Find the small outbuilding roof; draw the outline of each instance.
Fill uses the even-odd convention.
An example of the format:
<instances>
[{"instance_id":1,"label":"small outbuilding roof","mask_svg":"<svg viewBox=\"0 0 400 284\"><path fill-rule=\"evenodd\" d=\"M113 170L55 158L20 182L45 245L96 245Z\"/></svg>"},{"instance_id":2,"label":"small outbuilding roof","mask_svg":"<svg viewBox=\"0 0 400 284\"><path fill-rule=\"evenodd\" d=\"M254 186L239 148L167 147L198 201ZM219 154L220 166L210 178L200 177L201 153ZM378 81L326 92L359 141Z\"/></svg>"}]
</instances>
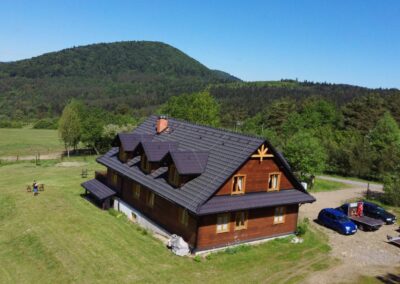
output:
<instances>
[{"instance_id":1,"label":"small outbuilding roof","mask_svg":"<svg viewBox=\"0 0 400 284\"><path fill-rule=\"evenodd\" d=\"M103 183L96 179L92 179L81 184L82 188L83 187L99 200L103 200L112 196L116 194L116 192L107 186Z\"/></svg>"}]
</instances>

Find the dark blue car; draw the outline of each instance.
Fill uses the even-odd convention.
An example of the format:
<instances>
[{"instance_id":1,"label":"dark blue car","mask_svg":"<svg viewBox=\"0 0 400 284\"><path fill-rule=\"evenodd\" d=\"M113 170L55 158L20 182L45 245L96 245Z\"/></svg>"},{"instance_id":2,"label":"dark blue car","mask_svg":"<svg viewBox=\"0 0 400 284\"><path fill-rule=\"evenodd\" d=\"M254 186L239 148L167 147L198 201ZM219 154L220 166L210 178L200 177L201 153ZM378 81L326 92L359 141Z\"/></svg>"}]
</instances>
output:
<instances>
[{"instance_id":1,"label":"dark blue car","mask_svg":"<svg viewBox=\"0 0 400 284\"><path fill-rule=\"evenodd\" d=\"M357 232L357 226L342 212L336 209L331 208L327 208L321 210L318 216L318 220L320 224L332 229L342 234L347 235L353 234Z\"/></svg>"}]
</instances>

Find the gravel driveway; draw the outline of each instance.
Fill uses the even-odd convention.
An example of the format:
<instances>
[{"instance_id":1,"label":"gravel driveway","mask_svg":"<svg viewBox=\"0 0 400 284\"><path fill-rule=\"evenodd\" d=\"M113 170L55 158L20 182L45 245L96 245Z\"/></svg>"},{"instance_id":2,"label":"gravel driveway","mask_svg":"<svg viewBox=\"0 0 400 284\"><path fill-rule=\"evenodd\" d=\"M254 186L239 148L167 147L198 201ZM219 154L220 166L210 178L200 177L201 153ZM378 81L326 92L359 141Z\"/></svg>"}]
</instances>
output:
<instances>
[{"instance_id":1,"label":"gravel driveway","mask_svg":"<svg viewBox=\"0 0 400 284\"><path fill-rule=\"evenodd\" d=\"M314 225L319 227L322 231L328 235L330 244L332 248L331 256L340 261L339 264L328 270L313 274L308 280L309 283L332 283L355 282L360 275L368 275L372 276L383 275L392 271L400 266L400 248L391 245L386 242L386 236L398 234L395 230L399 227L396 225L385 225L377 231L371 232L358 231L355 235L349 236L343 236L331 230L314 223ZM335 208L348 199L362 197L367 188L367 184L362 182L329 177L318 177L318 178L342 182L349 186L341 190L336 191L313 193L317 200L312 204L302 205L300 209L300 217L308 217L311 221L317 218L318 213L322 208L331 207ZM382 191L382 186L377 184L370 184L371 191Z\"/></svg>"}]
</instances>

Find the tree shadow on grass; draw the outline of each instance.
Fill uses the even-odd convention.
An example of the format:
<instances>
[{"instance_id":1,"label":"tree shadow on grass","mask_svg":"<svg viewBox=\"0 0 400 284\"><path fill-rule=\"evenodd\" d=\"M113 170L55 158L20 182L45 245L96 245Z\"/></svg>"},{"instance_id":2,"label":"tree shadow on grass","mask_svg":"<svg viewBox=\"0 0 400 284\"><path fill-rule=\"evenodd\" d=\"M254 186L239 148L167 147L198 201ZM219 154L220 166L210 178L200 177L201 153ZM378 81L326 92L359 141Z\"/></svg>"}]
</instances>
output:
<instances>
[{"instance_id":1,"label":"tree shadow on grass","mask_svg":"<svg viewBox=\"0 0 400 284\"><path fill-rule=\"evenodd\" d=\"M388 273L387 274L379 276L376 277L376 279L383 283L388 284L400 284L400 274L396 274Z\"/></svg>"}]
</instances>

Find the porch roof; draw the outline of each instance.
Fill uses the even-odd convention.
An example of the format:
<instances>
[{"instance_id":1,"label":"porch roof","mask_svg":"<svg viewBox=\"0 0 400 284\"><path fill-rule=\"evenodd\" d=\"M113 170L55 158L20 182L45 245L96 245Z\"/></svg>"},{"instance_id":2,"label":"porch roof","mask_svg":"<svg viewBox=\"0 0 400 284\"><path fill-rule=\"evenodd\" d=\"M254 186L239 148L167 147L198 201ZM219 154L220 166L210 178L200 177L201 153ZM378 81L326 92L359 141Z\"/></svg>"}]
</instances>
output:
<instances>
[{"instance_id":1,"label":"porch roof","mask_svg":"<svg viewBox=\"0 0 400 284\"><path fill-rule=\"evenodd\" d=\"M102 200L103 200L112 196L116 194L116 192L103 183L96 179L92 179L81 184L81 186L94 195L97 199Z\"/></svg>"}]
</instances>

